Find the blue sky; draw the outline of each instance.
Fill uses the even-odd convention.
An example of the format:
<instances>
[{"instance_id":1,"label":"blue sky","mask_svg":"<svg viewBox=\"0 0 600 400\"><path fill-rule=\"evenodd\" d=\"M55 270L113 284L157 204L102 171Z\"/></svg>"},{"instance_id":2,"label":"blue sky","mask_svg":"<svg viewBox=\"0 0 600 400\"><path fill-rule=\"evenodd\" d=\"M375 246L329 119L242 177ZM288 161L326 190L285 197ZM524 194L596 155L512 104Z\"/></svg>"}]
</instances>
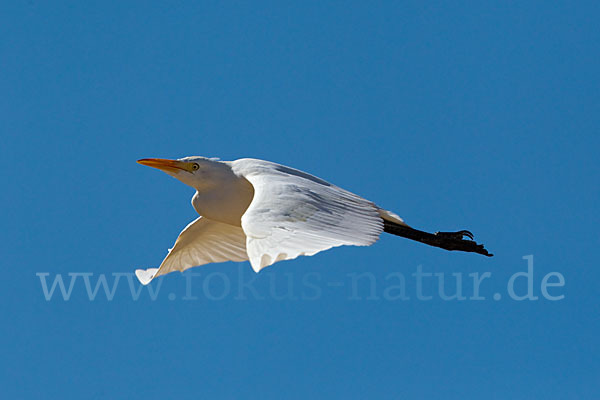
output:
<instances>
[{"instance_id":1,"label":"blue sky","mask_svg":"<svg viewBox=\"0 0 600 400\"><path fill-rule=\"evenodd\" d=\"M0 383L6 398L303 398L591 399L600 396L598 219L600 126L599 5L595 2L386 2L374 5L363 2L28 2L3 2L0 6L0 123L3 144L0 148L3 264ZM170 274L154 283L155 300L145 287L134 300L126 279L134 269L158 265L182 228L196 216L189 202L194 191L160 172L134 163L142 157L181 157L191 154L230 159L252 157L270 160L308 171L399 213L412 226L431 231L469 229L496 255L490 259L472 254L452 253L388 235L369 248L346 247L274 265L255 276L248 263L214 264L191 270L201 276ZM459 275L466 300L443 300L433 276L422 285L432 300L416 298L416 269L441 275L450 294ZM527 270L527 255L533 255L532 285L537 301L510 298L506 285L512 275ZM68 287L70 272L75 280L68 301L57 291L47 301L41 282L61 276ZM111 301L100 288L94 301L87 295L85 278L93 288L102 275L112 283L121 276ZM549 288L549 294L565 298L553 301L541 295L541 281L552 271L561 274L565 285ZM404 276L407 299L390 298L393 276ZM492 274L480 287L484 300L471 300L474 285L469 274ZM525 294L528 282L522 277L515 280L515 292Z\"/></svg>"}]
</instances>

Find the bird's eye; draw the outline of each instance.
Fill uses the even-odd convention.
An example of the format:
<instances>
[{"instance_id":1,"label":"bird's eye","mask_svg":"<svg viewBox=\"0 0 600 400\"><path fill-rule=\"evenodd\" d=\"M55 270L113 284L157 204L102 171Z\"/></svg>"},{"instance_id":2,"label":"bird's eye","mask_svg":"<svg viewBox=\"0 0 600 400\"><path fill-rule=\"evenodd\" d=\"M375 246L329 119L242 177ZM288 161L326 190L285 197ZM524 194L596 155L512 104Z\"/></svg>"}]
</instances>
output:
<instances>
[{"instance_id":1,"label":"bird's eye","mask_svg":"<svg viewBox=\"0 0 600 400\"><path fill-rule=\"evenodd\" d=\"M192 166L192 170L195 171L199 169L199 164L195 163L193 163Z\"/></svg>"}]
</instances>

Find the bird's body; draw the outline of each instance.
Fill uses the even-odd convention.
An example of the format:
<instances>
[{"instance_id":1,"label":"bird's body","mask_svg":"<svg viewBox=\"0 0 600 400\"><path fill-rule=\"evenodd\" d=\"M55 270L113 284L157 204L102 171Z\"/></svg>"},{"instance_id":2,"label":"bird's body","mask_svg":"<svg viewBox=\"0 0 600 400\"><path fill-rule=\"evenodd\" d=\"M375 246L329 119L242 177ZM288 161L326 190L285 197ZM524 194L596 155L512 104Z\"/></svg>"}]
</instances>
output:
<instances>
[{"instance_id":1,"label":"bird's body","mask_svg":"<svg viewBox=\"0 0 600 400\"><path fill-rule=\"evenodd\" d=\"M361 197L304 172L275 163L254 159L241 159L229 162L201 157L188 157L177 160L143 159L139 163L161 169L197 190L191 204L201 216L186 227L179 236L174 246L159 267L135 271L142 284L147 284L155 277L176 270L182 271L192 267L214 262L249 260L255 272L278 261L296 258L300 255L312 255L335 246L346 245L366 246L375 242L384 231L446 249L468 251L489 255L482 246L461 237L471 235L466 231L432 234L412 229L398 216Z\"/></svg>"}]
</instances>

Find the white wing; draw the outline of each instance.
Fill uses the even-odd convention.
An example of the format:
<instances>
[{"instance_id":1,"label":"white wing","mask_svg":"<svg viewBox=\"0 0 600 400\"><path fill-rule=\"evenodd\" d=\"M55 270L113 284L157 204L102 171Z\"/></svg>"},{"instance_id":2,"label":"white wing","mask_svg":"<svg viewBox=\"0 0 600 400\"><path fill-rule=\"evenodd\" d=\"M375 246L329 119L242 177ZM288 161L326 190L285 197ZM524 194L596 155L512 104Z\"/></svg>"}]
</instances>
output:
<instances>
[{"instance_id":1,"label":"white wing","mask_svg":"<svg viewBox=\"0 0 600 400\"><path fill-rule=\"evenodd\" d=\"M247 237L246 244L248 256L254 270L257 271L278 261L295 258L301 255L313 255L320 251L342 245L369 245L376 241L382 231L382 221L377 207L371 202L311 175L288 167L260 160L244 159L232 162L232 167L236 173L245 177L255 188L254 198L242 218L242 227Z\"/></svg>"},{"instance_id":2,"label":"white wing","mask_svg":"<svg viewBox=\"0 0 600 400\"><path fill-rule=\"evenodd\" d=\"M199 217L188 225L179 235L174 246L158 268L151 268L146 270L136 269L136 275L142 284L146 285L155 277L177 270L182 272L189 268L209 263L214 263L228 261L244 261L248 259L246 251L246 237L242 228Z\"/></svg>"}]
</instances>

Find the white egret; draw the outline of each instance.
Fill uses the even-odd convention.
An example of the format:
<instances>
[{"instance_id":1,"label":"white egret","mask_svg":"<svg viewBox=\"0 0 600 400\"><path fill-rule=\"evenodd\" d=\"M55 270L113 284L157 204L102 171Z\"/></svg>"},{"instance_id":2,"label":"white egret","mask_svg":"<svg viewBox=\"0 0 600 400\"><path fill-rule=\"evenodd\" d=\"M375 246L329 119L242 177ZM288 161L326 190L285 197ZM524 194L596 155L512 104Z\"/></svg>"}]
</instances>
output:
<instances>
[{"instance_id":1,"label":"white egret","mask_svg":"<svg viewBox=\"0 0 600 400\"><path fill-rule=\"evenodd\" d=\"M472 241L473 237L469 231L427 233L409 227L398 215L354 194L307 173L271 162L255 159L241 159L231 162L196 156L173 160L152 158L139 160L138 163L159 169L197 190L191 203L200 216L185 227L159 267L136 271L136 275L143 285L148 284L153 278L176 270L181 271L208 263L249 260L252 267L256 272L278 261L293 259L301 255L309 256L336 246L347 245L367 246L373 244L383 231L445 249L472 252L490 256L483 246Z\"/></svg>"}]
</instances>

